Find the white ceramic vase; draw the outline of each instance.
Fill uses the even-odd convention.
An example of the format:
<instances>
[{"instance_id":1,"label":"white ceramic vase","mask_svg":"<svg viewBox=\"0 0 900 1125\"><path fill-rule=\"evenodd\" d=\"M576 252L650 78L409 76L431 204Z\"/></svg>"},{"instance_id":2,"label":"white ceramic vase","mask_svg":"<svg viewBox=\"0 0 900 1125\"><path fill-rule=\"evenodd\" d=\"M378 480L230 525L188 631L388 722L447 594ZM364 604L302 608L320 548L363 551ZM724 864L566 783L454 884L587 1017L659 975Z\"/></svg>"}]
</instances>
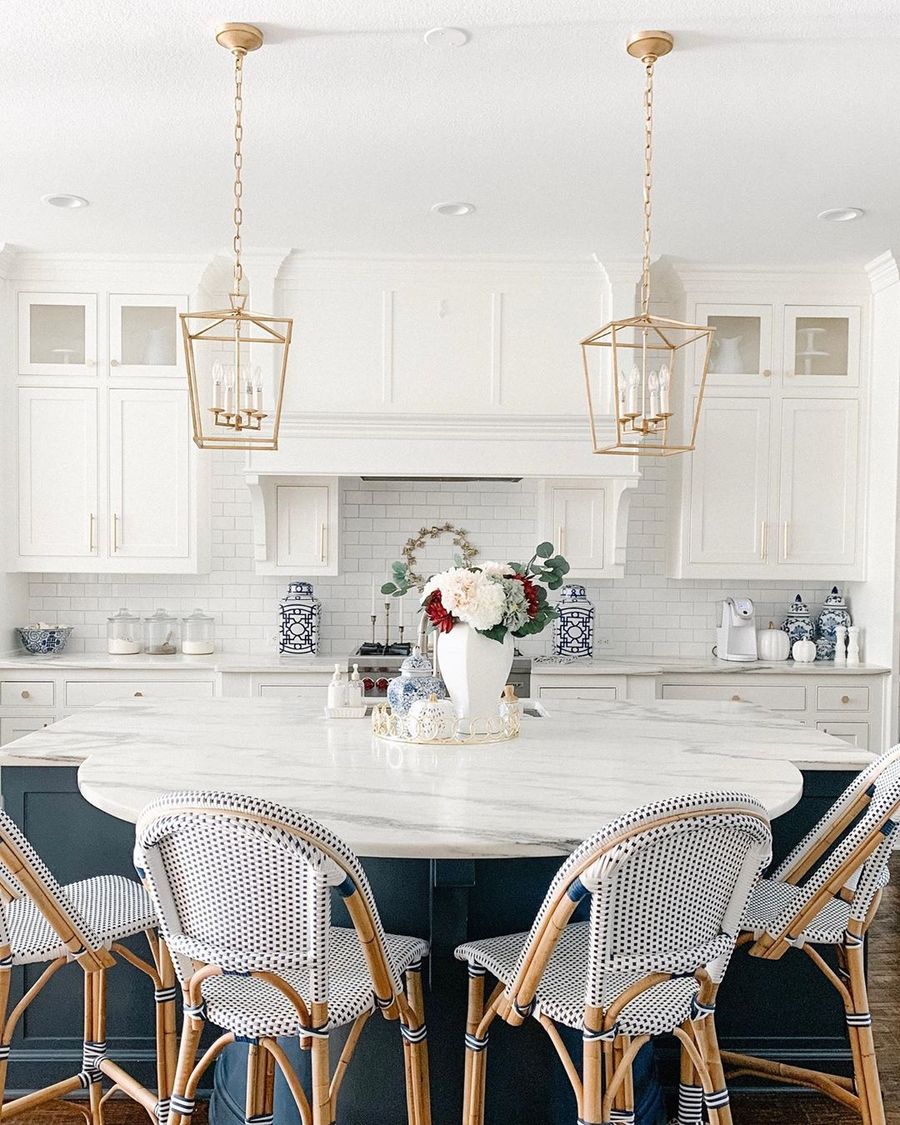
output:
<instances>
[{"instance_id":1,"label":"white ceramic vase","mask_svg":"<svg viewBox=\"0 0 900 1125\"><path fill-rule=\"evenodd\" d=\"M501 696L508 679L513 659L514 645L512 636L508 633L502 643L485 637L465 623L457 622L449 632L437 634L437 655L439 670L459 718L465 720L476 718L494 718L499 715Z\"/></svg>"}]
</instances>

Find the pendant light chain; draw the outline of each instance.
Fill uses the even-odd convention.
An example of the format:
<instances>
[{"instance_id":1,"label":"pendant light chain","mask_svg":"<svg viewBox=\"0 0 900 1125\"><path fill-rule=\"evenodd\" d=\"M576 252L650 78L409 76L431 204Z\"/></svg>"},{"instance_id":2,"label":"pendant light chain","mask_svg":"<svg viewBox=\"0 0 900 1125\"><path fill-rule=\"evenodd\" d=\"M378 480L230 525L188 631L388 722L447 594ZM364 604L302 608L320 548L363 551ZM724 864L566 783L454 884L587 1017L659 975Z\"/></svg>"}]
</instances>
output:
<instances>
[{"instance_id":1,"label":"pendant light chain","mask_svg":"<svg viewBox=\"0 0 900 1125\"><path fill-rule=\"evenodd\" d=\"M653 88L653 77L655 57L649 56L643 60L646 68L646 80L643 100L644 112L644 134L645 138L643 188L643 212L644 216L642 273L641 280L641 311L644 316L649 315L650 291L651 237L652 203L651 199L652 179Z\"/></svg>"},{"instance_id":2,"label":"pendant light chain","mask_svg":"<svg viewBox=\"0 0 900 1125\"><path fill-rule=\"evenodd\" d=\"M243 132L242 117L243 105L242 92L244 51L239 49L234 51L235 62L234 79L234 144L233 221L234 225L233 250L235 256L234 267L234 293L240 296L243 282L243 271L241 259L242 191L242 146Z\"/></svg>"}]
</instances>

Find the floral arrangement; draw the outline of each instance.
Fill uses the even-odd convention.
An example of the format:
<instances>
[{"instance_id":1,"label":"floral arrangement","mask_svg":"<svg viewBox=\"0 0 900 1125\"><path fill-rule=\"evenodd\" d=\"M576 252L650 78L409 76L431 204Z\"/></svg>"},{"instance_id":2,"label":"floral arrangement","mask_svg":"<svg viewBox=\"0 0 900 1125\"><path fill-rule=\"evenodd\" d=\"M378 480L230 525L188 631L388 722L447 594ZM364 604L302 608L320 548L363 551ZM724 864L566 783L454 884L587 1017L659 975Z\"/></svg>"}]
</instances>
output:
<instances>
[{"instance_id":1,"label":"floral arrangement","mask_svg":"<svg viewBox=\"0 0 900 1125\"><path fill-rule=\"evenodd\" d=\"M452 568L433 576L425 583L420 600L423 609L434 629L448 633L458 621L467 624L486 637L502 643L508 633L518 638L540 633L558 615L547 599L547 591L559 589L570 566L563 557L555 554L552 542L544 542L538 545L532 558L525 564L515 563L485 562L477 566L463 565L460 558ZM397 561L392 568L393 581L384 584L380 589L385 595L401 596L417 584L407 564Z\"/></svg>"}]
</instances>

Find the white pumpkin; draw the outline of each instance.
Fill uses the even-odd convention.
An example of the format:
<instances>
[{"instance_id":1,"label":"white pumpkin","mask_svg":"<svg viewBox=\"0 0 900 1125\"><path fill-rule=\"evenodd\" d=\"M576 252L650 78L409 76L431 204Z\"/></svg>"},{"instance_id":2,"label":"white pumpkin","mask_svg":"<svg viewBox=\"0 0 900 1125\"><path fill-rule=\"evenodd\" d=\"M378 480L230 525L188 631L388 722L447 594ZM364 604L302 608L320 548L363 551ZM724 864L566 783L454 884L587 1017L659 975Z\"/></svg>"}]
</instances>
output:
<instances>
[{"instance_id":1,"label":"white pumpkin","mask_svg":"<svg viewBox=\"0 0 900 1125\"><path fill-rule=\"evenodd\" d=\"M817 651L815 642L811 640L798 640L792 646L791 653L793 658L796 663L813 663L816 659Z\"/></svg>"},{"instance_id":2,"label":"white pumpkin","mask_svg":"<svg viewBox=\"0 0 900 1125\"><path fill-rule=\"evenodd\" d=\"M758 659L769 662L782 661L787 660L791 653L791 646L789 637L782 629L774 627L774 623L770 621L767 629L758 631L757 636Z\"/></svg>"},{"instance_id":3,"label":"white pumpkin","mask_svg":"<svg viewBox=\"0 0 900 1125\"><path fill-rule=\"evenodd\" d=\"M407 722L411 736L418 741L427 742L439 739L448 739L454 737L457 721L457 716L451 700L438 700L436 693L430 693L428 700L419 700L412 705L408 713Z\"/></svg>"}]
</instances>

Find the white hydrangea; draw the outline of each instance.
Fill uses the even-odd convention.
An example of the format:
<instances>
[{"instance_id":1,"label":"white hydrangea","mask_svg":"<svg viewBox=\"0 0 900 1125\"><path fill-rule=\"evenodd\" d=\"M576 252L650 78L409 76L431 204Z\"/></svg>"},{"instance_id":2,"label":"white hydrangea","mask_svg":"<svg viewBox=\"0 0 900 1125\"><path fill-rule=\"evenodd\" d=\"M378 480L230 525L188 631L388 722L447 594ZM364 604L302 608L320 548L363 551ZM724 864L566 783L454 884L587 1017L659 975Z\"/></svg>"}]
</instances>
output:
<instances>
[{"instance_id":1,"label":"white hydrangea","mask_svg":"<svg viewBox=\"0 0 900 1125\"><path fill-rule=\"evenodd\" d=\"M424 589L423 601L436 589L440 591L441 601L446 610L459 620L478 630L487 630L502 622L506 610L507 596L502 581L481 571L474 571L463 568L452 568L429 579Z\"/></svg>"},{"instance_id":2,"label":"white hydrangea","mask_svg":"<svg viewBox=\"0 0 900 1125\"><path fill-rule=\"evenodd\" d=\"M492 577L506 577L511 575L515 572L510 564L493 561L486 561L479 566L483 574Z\"/></svg>"}]
</instances>

